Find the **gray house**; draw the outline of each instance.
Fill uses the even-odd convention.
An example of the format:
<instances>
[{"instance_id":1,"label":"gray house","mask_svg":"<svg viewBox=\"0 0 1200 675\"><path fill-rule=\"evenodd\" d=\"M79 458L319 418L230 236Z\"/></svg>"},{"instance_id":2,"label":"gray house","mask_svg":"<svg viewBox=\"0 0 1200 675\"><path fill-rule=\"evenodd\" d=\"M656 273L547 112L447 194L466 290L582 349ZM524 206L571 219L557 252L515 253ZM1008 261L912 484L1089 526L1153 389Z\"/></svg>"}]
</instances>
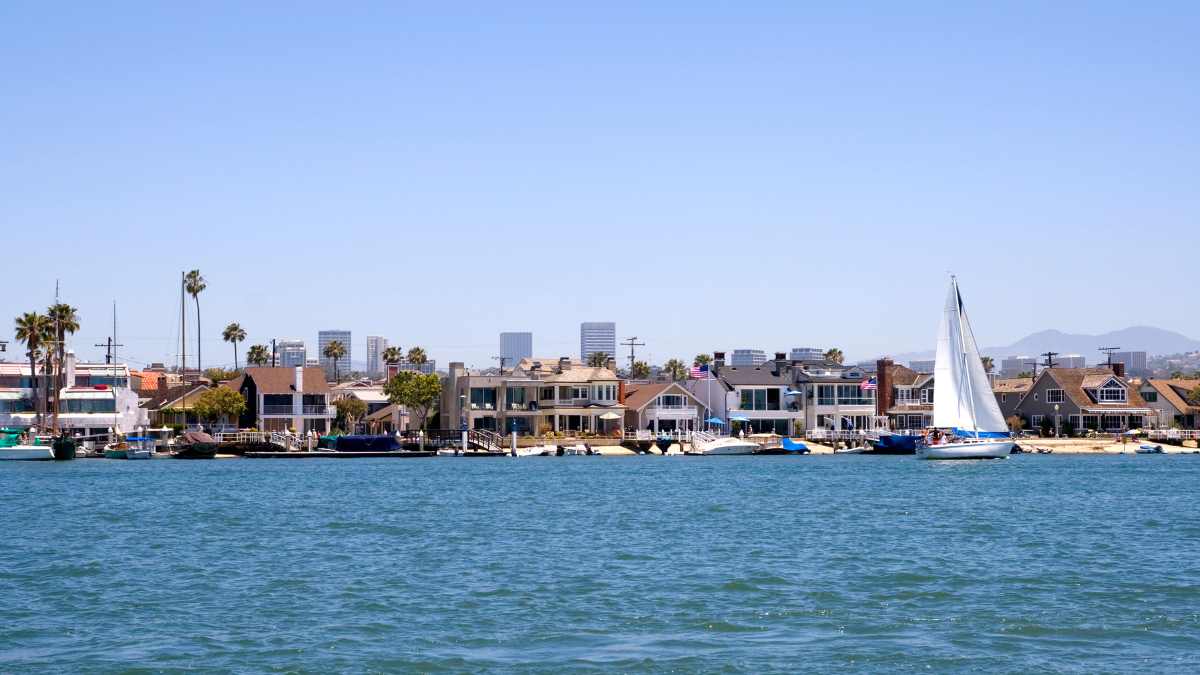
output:
<instances>
[{"instance_id":1,"label":"gray house","mask_svg":"<svg viewBox=\"0 0 1200 675\"><path fill-rule=\"evenodd\" d=\"M1144 426L1148 417L1153 418L1155 411L1147 405L1136 387L1127 382L1121 375L1121 364L1115 364L1115 368L1104 367L1086 368L1051 368L1043 371L1017 405L1016 412L1035 430L1047 419L1060 426L1067 421L1078 430L1086 429L1108 432L1123 431Z\"/></svg>"},{"instance_id":2,"label":"gray house","mask_svg":"<svg viewBox=\"0 0 1200 675\"><path fill-rule=\"evenodd\" d=\"M1028 376L1021 378L997 379L993 384L993 392L1002 414L1006 420L1013 416L1018 415L1017 408L1024 395L1032 388L1034 380Z\"/></svg>"}]
</instances>

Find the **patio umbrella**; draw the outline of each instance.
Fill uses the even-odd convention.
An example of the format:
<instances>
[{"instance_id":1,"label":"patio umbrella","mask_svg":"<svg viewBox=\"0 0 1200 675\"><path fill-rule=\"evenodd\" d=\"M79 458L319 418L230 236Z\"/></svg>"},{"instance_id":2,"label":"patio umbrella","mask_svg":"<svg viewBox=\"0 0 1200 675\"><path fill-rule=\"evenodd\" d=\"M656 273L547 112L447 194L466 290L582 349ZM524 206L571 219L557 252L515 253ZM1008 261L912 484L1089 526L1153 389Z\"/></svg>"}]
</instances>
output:
<instances>
[{"instance_id":1,"label":"patio umbrella","mask_svg":"<svg viewBox=\"0 0 1200 675\"><path fill-rule=\"evenodd\" d=\"M599 420L605 420L607 421L620 419L621 417L620 415L614 412L607 412L599 416Z\"/></svg>"},{"instance_id":2,"label":"patio umbrella","mask_svg":"<svg viewBox=\"0 0 1200 675\"><path fill-rule=\"evenodd\" d=\"M788 388L790 389L785 390L784 395L789 396L802 396L804 392L797 390L792 389Z\"/></svg>"},{"instance_id":3,"label":"patio umbrella","mask_svg":"<svg viewBox=\"0 0 1200 675\"><path fill-rule=\"evenodd\" d=\"M734 416L729 419L735 422L748 422L751 420L747 417L743 416Z\"/></svg>"},{"instance_id":4,"label":"patio umbrella","mask_svg":"<svg viewBox=\"0 0 1200 675\"><path fill-rule=\"evenodd\" d=\"M708 424L719 425L724 426L725 422L719 418L712 417L704 421Z\"/></svg>"}]
</instances>

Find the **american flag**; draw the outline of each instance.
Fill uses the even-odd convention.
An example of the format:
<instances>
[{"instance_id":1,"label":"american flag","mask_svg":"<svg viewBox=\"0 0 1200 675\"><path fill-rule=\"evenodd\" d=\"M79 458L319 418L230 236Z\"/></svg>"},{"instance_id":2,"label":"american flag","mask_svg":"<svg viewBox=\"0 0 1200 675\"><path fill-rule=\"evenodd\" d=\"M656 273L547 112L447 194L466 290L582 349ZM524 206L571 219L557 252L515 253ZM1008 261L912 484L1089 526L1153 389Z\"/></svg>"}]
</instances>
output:
<instances>
[{"instance_id":1,"label":"american flag","mask_svg":"<svg viewBox=\"0 0 1200 675\"><path fill-rule=\"evenodd\" d=\"M860 390L877 390L878 386L877 383L877 379L874 377L870 377L872 378L864 379L860 384Z\"/></svg>"},{"instance_id":2,"label":"american flag","mask_svg":"<svg viewBox=\"0 0 1200 675\"><path fill-rule=\"evenodd\" d=\"M708 379L709 375L709 368L708 364L693 364L693 365L690 371L690 379Z\"/></svg>"}]
</instances>

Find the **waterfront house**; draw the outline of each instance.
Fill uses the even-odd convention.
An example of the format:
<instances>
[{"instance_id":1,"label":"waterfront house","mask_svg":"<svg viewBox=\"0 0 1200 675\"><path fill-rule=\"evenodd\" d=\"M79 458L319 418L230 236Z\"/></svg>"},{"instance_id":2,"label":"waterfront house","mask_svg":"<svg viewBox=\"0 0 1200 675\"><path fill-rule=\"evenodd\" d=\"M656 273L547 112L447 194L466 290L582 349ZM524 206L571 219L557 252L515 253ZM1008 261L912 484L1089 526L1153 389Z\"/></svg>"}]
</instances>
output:
<instances>
[{"instance_id":1,"label":"waterfront house","mask_svg":"<svg viewBox=\"0 0 1200 675\"><path fill-rule=\"evenodd\" d=\"M77 362L74 352L66 351L63 369L64 388L51 393L52 400L56 395L59 406L58 426L65 432L78 435L107 435L110 429L123 434L128 434L148 425L148 415L139 407L138 393L130 388L130 371L127 365ZM0 426L27 428L36 426L36 412L33 407L33 387L35 380L28 363L0 363ZM48 427L51 418L47 415L44 426ZM40 374L35 381L45 382ZM53 402L46 405L47 410L52 409ZM41 397L43 390L39 389L37 396Z\"/></svg>"},{"instance_id":2,"label":"waterfront house","mask_svg":"<svg viewBox=\"0 0 1200 675\"><path fill-rule=\"evenodd\" d=\"M1188 397L1200 384L1200 379L1147 379L1139 386L1139 392L1149 407L1154 410L1154 426L1165 428L1173 427L1190 430L1200 428L1200 405L1191 402Z\"/></svg>"},{"instance_id":3,"label":"waterfront house","mask_svg":"<svg viewBox=\"0 0 1200 675\"><path fill-rule=\"evenodd\" d=\"M372 413L368 413L364 419L364 423L368 432L374 434L389 434L409 429L410 418L405 408L397 404L390 404Z\"/></svg>"},{"instance_id":4,"label":"waterfront house","mask_svg":"<svg viewBox=\"0 0 1200 675\"><path fill-rule=\"evenodd\" d=\"M1145 426L1145 421L1155 415L1135 387L1123 378L1123 364L1115 363L1112 367L1074 368L1049 368L1041 372L1017 405L1016 412L1034 429L1040 428L1046 419L1060 428L1067 421L1077 430L1085 429L1108 432L1118 432Z\"/></svg>"},{"instance_id":5,"label":"waterfront house","mask_svg":"<svg viewBox=\"0 0 1200 675\"><path fill-rule=\"evenodd\" d=\"M461 362L451 362L442 395L443 426L451 428L455 425L475 430L489 430L503 433L538 434L550 431L568 433L608 433L620 430L620 422L625 416L622 384L612 367L593 368L564 357L559 359L526 359L509 373L494 375L482 375L467 370Z\"/></svg>"},{"instance_id":6,"label":"waterfront house","mask_svg":"<svg viewBox=\"0 0 1200 675\"><path fill-rule=\"evenodd\" d=\"M206 383L195 383L165 388L165 380L158 380L163 387L156 391L141 391L140 407L147 413L149 427L174 426L187 426L200 423L194 412L195 401L205 391L211 387Z\"/></svg>"},{"instance_id":7,"label":"waterfront house","mask_svg":"<svg viewBox=\"0 0 1200 675\"><path fill-rule=\"evenodd\" d=\"M627 384L625 398L625 429L632 431L670 432L675 431L693 431L703 428L703 421L706 417L707 410L699 399L679 383Z\"/></svg>"},{"instance_id":8,"label":"waterfront house","mask_svg":"<svg viewBox=\"0 0 1200 675\"><path fill-rule=\"evenodd\" d=\"M1022 398L1029 390L1034 382L1033 378L1027 377L1018 378L998 379L993 383L993 393L1005 420L1015 415L1019 416L1017 409Z\"/></svg>"},{"instance_id":9,"label":"waterfront house","mask_svg":"<svg viewBox=\"0 0 1200 675\"><path fill-rule=\"evenodd\" d=\"M775 359L763 362L759 365L739 366L726 365L724 352L714 352L710 380L690 380L685 387L701 406L726 422L728 430L787 435L802 431L804 424L803 402L799 391L794 388L794 373L791 361L782 353L775 354Z\"/></svg>"},{"instance_id":10,"label":"waterfront house","mask_svg":"<svg viewBox=\"0 0 1200 675\"><path fill-rule=\"evenodd\" d=\"M298 433L314 432L325 433L329 431L336 413L331 403L331 391L321 367L250 367L245 369L242 375L223 385L240 392L246 400L246 408L238 424L243 428L255 428L265 431L277 431L294 430Z\"/></svg>"},{"instance_id":11,"label":"waterfront house","mask_svg":"<svg viewBox=\"0 0 1200 675\"><path fill-rule=\"evenodd\" d=\"M891 359L884 358L879 360L876 367L877 386L876 395L876 411L878 416L887 416L890 429L916 431L932 426L934 385L932 373L921 373L909 367L894 363Z\"/></svg>"},{"instance_id":12,"label":"waterfront house","mask_svg":"<svg viewBox=\"0 0 1200 675\"><path fill-rule=\"evenodd\" d=\"M804 392L799 402L804 418L803 429L850 430L868 431L884 425L883 416L878 414L876 395L878 384L877 378L873 389L869 386L870 376L861 366L841 364L831 361L798 364L794 371L794 388Z\"/></svg>"}]
</instances>

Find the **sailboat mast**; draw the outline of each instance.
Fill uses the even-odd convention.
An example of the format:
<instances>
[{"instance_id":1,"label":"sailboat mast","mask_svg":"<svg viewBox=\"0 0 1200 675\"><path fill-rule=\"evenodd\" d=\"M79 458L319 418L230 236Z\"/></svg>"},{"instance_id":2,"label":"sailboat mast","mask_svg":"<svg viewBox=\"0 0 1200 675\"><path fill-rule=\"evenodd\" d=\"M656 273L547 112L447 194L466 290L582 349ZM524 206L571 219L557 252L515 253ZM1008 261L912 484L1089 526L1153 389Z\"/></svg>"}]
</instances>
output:
<instances>
[{"instance_id":1,"label":"sailboat mast","mask_svg":"<svg viewBox=\"0 0 1200 675\"><path fill-rule=\"evenodd\" d=\"M186 396L188 391L186 377L186 313L185 290L185 273L181 271L180 298L181 338L181 362L180 367L181 381L183 385L183 399L181 403L181 408L183 411L183 423L185 430L187 425L186 418Z\"/></svg>"},{"instance_id":2,"label":"sailboat mast","mask_svg":"<svg viewBox=\"0 0 1200 675\"><path fill-rule=\"evenodd\" d=\"M49 375L52 385L55 389L54 394L54 404L52 412L52 434L57 435L59 431L58 420L60 406L61 388L59 385L59 371L61 371L61 363L57 363L57 368L55 368L55 361L52 357L50 361L52 365L51 372ZM59 312L56 306L60 304L59 285L59 281L56 279L54 322L54 340L52 343L52 349L61 349L62 345L59 342L58 337L60 333L60 327Z\"/></svg>"},{"instance_id":3,"label":"sailboat mast","mask_svg":"<svg viewBox=\"0 0 1200 675\"><path fill-rule=\"evenodd\" d=\"M978 423L975 408L975 398L971 381L970 372L971 365L968 361L968 354L966 337L963 327L963 318L962 314L963 304L956 277L954 277L953 282L956 301L956 308L960 345L960 356L962 367L961 379L965 380L970 409L972 429L978 438Z\"/></svg>"}]
</instances>

